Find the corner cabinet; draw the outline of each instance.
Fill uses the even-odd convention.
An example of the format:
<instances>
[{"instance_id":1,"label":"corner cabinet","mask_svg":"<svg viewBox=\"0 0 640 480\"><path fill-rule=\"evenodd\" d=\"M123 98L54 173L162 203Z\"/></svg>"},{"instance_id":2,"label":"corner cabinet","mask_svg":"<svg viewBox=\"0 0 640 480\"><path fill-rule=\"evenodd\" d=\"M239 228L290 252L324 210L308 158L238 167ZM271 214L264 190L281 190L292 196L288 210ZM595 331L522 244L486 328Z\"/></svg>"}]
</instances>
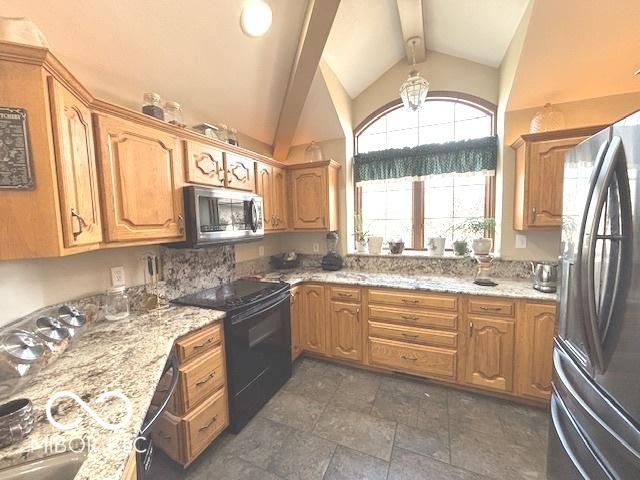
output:
<instances>
[{"instance_id":1,"label":"corner cabinet","mask_svg":"<svg viewBox=\"0 0 640 480\"><path fill-rule=\"evenodd\" d=\"M519 231L540 228L561 228L562 208L562 197L564 166L564 157L566 152L590 136L607 127L606 125L521 135L511 146L516 152L515 180L514 215L514 228Z\"/></svg>"},{"instance_id":2,"label":"corner cabinet","mask_svg":"<svg viewBox=\"0 0 640 480\"><path fill-rule=\"evenodd\" d=\"M104 231L107 242L159 241L177 241L184 238L184 220L182 187L184 180L182 165L182 152L179 139L171 134L115 117L95 114L102 192Z\"/></svg>"},{"instance_id":3,"label":"corner cabinet","mask_svg":"<svg viewBox=\"0 0 640 480\"><path fill-rule=\"evenodd\" d=\"M339 180L338 176L340 165L333 161L315 163L290 166L291 183L292 223L292 230L317 230L330 231L339 229Z\"/></svg>"},{"instance_id":4,"label":"corner cabinet","mask_svg":"<svg viewBox=\"0 0 640 480\"><path fill-rule=\"evenodd\" d=\"M263 197L264 225L266 232L283 231L288 230L288 212L286 199L287 195L286 188L287 184L286 179L286 173L283 169L263 163L256 163L256 192Z\"/></svg>"}]
</instances>

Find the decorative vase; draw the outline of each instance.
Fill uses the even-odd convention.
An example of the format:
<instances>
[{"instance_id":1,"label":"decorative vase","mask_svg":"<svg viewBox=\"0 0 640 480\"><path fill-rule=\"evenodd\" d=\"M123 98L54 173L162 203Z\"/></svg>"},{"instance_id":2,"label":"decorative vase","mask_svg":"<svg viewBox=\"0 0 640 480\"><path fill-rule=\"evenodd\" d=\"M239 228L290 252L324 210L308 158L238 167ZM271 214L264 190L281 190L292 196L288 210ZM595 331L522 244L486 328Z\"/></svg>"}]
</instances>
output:
<instances>
[{"instance_id":1,"label":"decorative vase","mask_svg":"<svg viewBox=\"0 0 640 480\"><path fill-rule=\"evenodd\" d=\"M26 18L20 17L15 18L7 17L0 17L0 40L40 47L48 47L47 41L44 35L32 21Z\"/></svg>"},{"instance_id":2,"label":"decorative vase","mask_svg":"<svg viewBox=\"0 0 640 480\"><path fill-rule=\"evenodd\" d=\"M429 256L441 256L444 254L445 242L445 238L441 237L429 237L427 240L427 250Z\"/></svg>"},{"instance_id":3,"label":"decorative vase","mask_svg":"<svg viewBox=\"0 0 640 480\"><path fill-rule=\"evenodd\" d=\"M371 236L368 240L368 249L370 254L373 254L378 255L381 253L383 241L383 237L379 236Z\"/></svg>"},{"instance_id":4,"label":"decorative vase","mask_svg":"<svg viewBox=\"0 0 640 480\"><path fill-rule=\"evenodd\" d=\"M565 125L564 114L553 107L550 103L546 103L543 108L535 114L530 123L530 133L534 133L558 130L563 129Z\"/></svg>"},{"instance_id":5,"label":"decorative vase","mask_svg":"<svg viewBox=\"0 0 640 480\"><path fill-rule=\"evenodd\" d=\"M356 252L359 253L367 253L367 242L366 240L364 241L357 241L356 244Z\"/></svg>"},{"instance_id":6,"label":"decorative vase","mask_svg":"<svg viewBox=\"0 0 640 480\"><path fill-rule=\"evenodd\" d=\"M493 240L490 238L478 238L473 240L472 244L472 248L474 255L488 255L491 251L493 244Z\"/></svg>"}]
</instances>

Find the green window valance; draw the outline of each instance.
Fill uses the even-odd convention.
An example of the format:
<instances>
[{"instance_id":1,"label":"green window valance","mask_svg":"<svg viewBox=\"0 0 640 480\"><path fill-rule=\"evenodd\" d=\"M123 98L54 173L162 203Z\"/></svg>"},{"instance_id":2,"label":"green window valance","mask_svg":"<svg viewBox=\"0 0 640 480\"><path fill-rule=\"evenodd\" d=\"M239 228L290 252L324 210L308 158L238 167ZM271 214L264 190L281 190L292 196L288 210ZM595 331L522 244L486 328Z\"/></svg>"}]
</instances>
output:
<instances>
[{"instance_id":1,"label":"green window valance","mask_svg":"<svg viewBox=\"0 0 640 480\"><path fill-rule=\"evenodd\" d=\"M495 170L497 163L497 135L489 137L437 144L428 144L410 148L384 150L357 154L354 159L355 177L356 182L434 175L452 173L462 173L488 171Z\"/></svg>"}]
</instances>

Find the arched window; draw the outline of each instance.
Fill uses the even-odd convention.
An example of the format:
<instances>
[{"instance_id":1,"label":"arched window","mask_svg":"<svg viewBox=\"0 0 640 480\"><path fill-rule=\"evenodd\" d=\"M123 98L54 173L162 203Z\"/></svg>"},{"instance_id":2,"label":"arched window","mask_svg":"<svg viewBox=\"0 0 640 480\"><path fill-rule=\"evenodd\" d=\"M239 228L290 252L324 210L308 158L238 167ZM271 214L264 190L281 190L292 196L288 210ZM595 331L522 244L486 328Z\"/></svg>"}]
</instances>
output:
<instances>
[{"instance_id":1,"label":"arched window","mask_svg":"<svg viewBox=\"0 0 640 480\"><path fill-rule=\"evenodd\" d=\"M446 248L451 250L453 241L465 235L453 228L469 218L494 217L495 178L485 172L430 176L418 181L410 179L400 179L359 183L356 188L356 213L361 215L363 228L371 235L379 235L388 240L393 237L402 237L407 247L418 250L424 249L428 237L446 237ZM495 106L479 98L448 92L436 92L429 96L423 108L415 113L405 110L399 100L386 105L369 116L355 131L356 153L362 153L393 148L413 147L431 143L440 143L485 137L495 134Z\"/></svg>"}]
</instances>

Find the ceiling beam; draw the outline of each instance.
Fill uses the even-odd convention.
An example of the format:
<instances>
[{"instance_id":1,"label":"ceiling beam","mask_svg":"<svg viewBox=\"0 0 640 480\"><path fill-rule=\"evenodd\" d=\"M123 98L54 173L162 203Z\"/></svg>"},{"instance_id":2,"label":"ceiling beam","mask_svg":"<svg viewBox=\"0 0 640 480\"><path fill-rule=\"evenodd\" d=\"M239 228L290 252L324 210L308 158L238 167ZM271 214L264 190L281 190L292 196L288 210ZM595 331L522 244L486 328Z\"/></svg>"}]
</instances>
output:
<instances>
[{"instance_id":1,"label":"ceiling beam","mask_svg":"<svg viewBox=\"0 0 640 480\"><path fill-rule=\"evenodd\" d=\"M274 151L273 155L276 160L285 161L289 151L302 110L316 72L338 8L340 0L309 0L305 22L302 29L295 60L293 64L274 139Z\"/></svg>"},{"instance_id":2,"label":"ceiling beam","mask_svg":"<svg viewBox=\"0 0 640 480\"><path fill-rule=\"evenodd\" d=\"M409 39L415 38L419 39L415 46L415 62L418 63L425 61L426 57L426 44L423 13L423 0L397 0L397 4L405 47L405 51L408 63L412 63L412 50L408 43Z\"/></svg>"}]
</instances>

